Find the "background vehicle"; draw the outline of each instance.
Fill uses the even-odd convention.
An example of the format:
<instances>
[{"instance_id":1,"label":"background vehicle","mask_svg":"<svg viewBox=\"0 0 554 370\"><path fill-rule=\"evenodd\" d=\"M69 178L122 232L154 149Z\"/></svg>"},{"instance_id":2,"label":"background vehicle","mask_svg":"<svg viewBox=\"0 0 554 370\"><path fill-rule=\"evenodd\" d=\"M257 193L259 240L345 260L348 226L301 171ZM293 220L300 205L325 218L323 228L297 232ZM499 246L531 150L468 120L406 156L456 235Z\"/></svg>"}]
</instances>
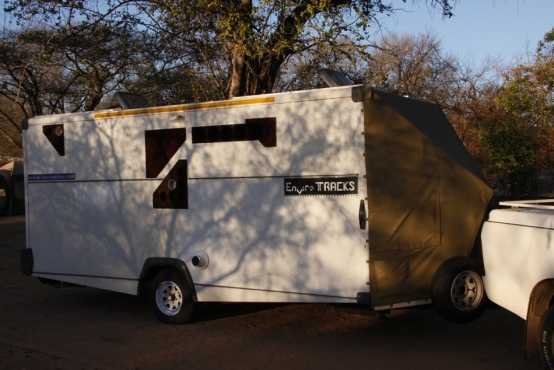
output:
<instances>
[{"instance_id":1,"label":"background vehicle","mask_svg":"<svg viewBox=\"0 0 554 370\"><path fill-rule=\"evenodd\" d=\"M554 203L553 199L544 200L499 202L508 208L492 210L487 221L483 226L482 237L483 256L486 274L484 278L487 295L494 302L519 316L527 321L526 340L526 352L531 357L540 356L546 368L554 370Z\"/></svg>"},{"instance_id":2,"label":"background vehicle","mask_svg":"<svg viewBox=\"0 0 554 370\"><path fill-rule=\"evenodd\" d=\"M0 216L19 215L24 213L24 190L23 167L23 162L20 160L13 160L0 165Z\"/></svg>"},{"instance_id":3,"label":"background vehicle","mask_svg":"<svg viewBox=\"0 0 554 370\"><path fill-rule=\"evenodd\" d=\"M492 192L438 106L361 86L342 87L256 96L207 103L46 116L31 119L24 134L27 205L27 248L22 257L26 272L40 278L135 294L149 294L157 315L166 322L187 322L195 301L258 302L359 302L379 311L434 302L445 316L463 322L479 314L484 293L479 266L471 257L486 208Z\"/></svg>"}]
</instances>

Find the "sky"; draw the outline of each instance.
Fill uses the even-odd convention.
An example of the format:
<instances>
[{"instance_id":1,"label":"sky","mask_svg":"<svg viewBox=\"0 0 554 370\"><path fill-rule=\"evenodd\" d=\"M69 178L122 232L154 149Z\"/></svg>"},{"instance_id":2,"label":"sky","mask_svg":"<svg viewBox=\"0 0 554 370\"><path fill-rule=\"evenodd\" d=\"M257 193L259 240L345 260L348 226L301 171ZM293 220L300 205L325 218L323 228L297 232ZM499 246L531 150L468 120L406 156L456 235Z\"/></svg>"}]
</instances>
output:
<instances>
[{"instance_id":1,"label":"sky","mask_svg":"<svg viewBox=\"0 0 554 370\"><path fill-rule=\"evenodd\" d=\"M429 32L440 40L443 48L446 52L453 55L470 64L479 64L488 58L492 58L500 62L509 63L522 60L536 49L537 43L543 38L545 33L554 27L554 0L457 0L453 18L444 18L438 9L431 8L421 0L417 1L409 0L404 5L398 0L395 5L404 9L395 13L390 17L380 19L382 26L382 32L407 33L413 34Z\"/></svg>"}]
</instances>

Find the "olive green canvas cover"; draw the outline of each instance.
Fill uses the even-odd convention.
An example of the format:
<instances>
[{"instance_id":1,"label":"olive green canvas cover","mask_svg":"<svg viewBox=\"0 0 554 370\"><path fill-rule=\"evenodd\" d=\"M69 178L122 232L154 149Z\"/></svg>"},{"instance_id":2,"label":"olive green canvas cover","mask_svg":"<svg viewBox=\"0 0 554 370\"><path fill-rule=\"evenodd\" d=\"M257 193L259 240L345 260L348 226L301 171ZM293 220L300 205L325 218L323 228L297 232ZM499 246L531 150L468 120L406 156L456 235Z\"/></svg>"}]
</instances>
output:
<instances>
[{"instance_id":1,"label":"olive green canvas cover","mask_svg":"<svg viewBox=\"0 0 554 370\"><path fill-rule=\"evenodd\" d=\"M370 291L373 307L429 298L433 276L443 262L452 257L470 255L478 236L483 219L493 192L484 180L478 164L472 159L439 106L413 99L397 96L366 87L361 87L353 94L353 98L363 99L366 146L366 167L367 173L370 264Z\"/></svg>"}]
</instances>

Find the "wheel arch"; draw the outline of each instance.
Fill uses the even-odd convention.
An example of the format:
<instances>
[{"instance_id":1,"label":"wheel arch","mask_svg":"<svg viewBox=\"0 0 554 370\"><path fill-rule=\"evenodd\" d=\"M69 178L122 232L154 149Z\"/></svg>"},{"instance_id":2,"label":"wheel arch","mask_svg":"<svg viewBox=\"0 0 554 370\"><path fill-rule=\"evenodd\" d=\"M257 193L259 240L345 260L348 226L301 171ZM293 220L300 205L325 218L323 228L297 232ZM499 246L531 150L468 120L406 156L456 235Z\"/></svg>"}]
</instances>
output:
<instances>
[{"instance_id":1,"label":"wheel arch","mask_svg":"<svg viewBox=\"0 0 554 370\"><path fill-rule=\"evenodd\" d=\"M456 255L458 256L453 256L446 259L440 264L436 270L433 275L433 281L439 276L441 272L453 266L465 263L472 263L481 275L484 275L484 271L483 266L479 258L480 257L475 257L471 255Z\"/></svg>"},{"instance_id":2,"label":"wheel arch","mask_svg":"<svg viewBox=\"0 0 554 370\"><path fill-rule=\"evenodd\" d=\"M544 319L544 316L554 302L554 279L545 279L536 284L532 290L530 296L527 314L525 338L525 349L527 357L534 357L538 355L540 350L540 334Z\"/></svg>"},{"instance_id":3,"label":"wheel arch","mask_svg":"<svg viewBox=\"0 0 554 370\"><path fill-rule=\"evenodd\" d=\"M476 265L479 269L479 273L483 276L486 274L484 266L483 252L481 236L482 229L484 222L481 225L472 249L467 257L471 259Z\"/></svg>"},{"instance_id":4,"label":"wheel arch","mask_svg":"<svg viewBox=\"0 0 554 370\"><path fill-rule=\"evenodd\" d=\"M175 258L159 257L153 257L146 259L143 265L139 279L138 294L140 295L144 295L148 282L162 269L170 268L175 270L182 274L192 292L193 301L197 302L197 296L194 283L185 262L183 260Z\"/></svg>"}]
</instances>

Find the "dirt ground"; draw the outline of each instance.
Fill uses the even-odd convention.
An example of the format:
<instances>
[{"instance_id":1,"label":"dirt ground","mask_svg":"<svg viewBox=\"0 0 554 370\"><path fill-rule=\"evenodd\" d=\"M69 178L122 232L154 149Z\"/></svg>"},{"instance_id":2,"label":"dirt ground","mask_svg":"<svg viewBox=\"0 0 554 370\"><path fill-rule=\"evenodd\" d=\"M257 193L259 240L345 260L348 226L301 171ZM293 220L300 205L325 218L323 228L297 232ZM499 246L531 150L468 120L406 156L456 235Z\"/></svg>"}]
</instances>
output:
<instances>
[{"instance_id":1,"label":"dirt ground","mask_svg":"<svg viewBox=\"0 0 554 370\"><path fill-rule=\"evenodd\" d=\"M496 308L488 309L480 319L465 325L452 324L439 317L429 308L396 311L385 318L357 306L312 304L277 305L229 304L204 304L199 306L194 322L180 326L165 325L156 321L148 305L136 297L85 288L70 288L58 289L43 285L35 279L22 276L19 271L19 250L25 246L24 218L0 218L0 369L12 370L25 369L218 369L240 370L303 369L434 369L464 370L475 369L530 370L538 367L524 359L522 350L524 322L506 311Z\"/></svg>"}]
</instances>

